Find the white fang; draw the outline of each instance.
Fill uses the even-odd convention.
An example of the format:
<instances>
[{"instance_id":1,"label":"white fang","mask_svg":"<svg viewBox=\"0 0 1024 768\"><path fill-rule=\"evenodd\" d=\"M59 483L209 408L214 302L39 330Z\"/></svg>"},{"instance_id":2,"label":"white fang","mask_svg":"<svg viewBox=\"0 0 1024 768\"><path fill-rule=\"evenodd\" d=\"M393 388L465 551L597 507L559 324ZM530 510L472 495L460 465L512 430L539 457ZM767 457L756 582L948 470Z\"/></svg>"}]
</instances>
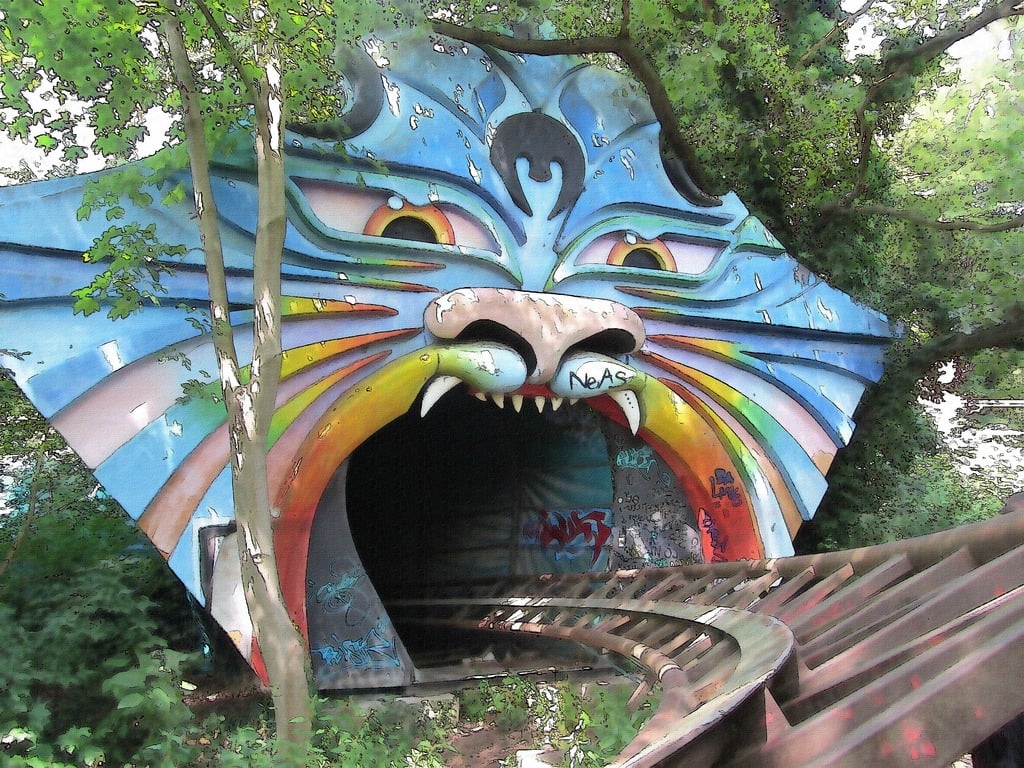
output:
<instances>
[{"instance_id":1,"label":"white fang","mask_svg":"<svg viewBox=\"0 0 1024 768\"><path fill-rule=\"evenodd\" d=\"M461 379L454 376L439 376L430 382L424 389L420 413L422 418L426 415L442 396L461 383Z\"/></svg>"},{"instance_id":2,"label":"white fang","mask_svg":"<svg viewBox=\"0 0 1024 768\"><path fill-rule=\"evenodd\" d=\"M639 403L636 394L629 390L623 390L621 391L608 393L610 398L614 400L623 411L632 434L636 435L640 425L640 412Z\"/></svg>"}]
</instances>

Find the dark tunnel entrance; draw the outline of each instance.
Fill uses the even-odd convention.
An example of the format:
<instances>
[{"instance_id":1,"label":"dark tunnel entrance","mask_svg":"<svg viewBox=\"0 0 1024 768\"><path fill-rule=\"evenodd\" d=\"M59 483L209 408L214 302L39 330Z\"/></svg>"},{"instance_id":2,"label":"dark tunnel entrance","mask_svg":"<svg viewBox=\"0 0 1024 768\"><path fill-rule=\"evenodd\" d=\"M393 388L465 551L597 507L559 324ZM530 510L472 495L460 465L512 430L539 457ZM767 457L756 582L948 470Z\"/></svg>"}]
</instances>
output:
<instances>
[{"instance_id":1,"label":"dark tunnel entrance","mask_svg":"<svg viewBox=\"0 0 1024 768\"><path fill-rule=\"evenodd\" d=\"M497 577L506 575L590 570L607 566L608 550L598 536L577 535L580 530L610 531L613 481L602 417L582 403L553 411L548 401L542 413L527 399L518 413L508 400L502 409L489 399L482 402L460 388L447 396L421 419L418 406L359 446L348 462L346 504L353 540L367 575L386 604L432 582ZM410 628L397 627L417 665L425 654L436 656L437 637L420 637Z\"/></svg>"}]
</instances>

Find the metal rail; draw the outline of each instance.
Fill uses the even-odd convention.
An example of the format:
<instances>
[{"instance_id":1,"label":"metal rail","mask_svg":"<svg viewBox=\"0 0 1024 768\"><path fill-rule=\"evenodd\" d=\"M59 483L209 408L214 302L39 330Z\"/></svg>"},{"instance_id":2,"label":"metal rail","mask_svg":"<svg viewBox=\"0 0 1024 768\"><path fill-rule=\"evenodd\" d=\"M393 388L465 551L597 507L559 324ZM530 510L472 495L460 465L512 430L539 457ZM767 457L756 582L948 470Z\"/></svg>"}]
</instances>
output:
<instances>
[{"instance_id":1,"label":"metal rail","mask_svg":"<svg viewBox=\"0 0 1024 768\"><path fill-rule=\"evenodd\" d=\"M1024 508L992 520L921 538L855 550L774 560L558 576L513 577L501 581L432 586L427 594L389 604L401 620L488 632L507 632L571 640L620 655L665 689L658 711L612 765L633 767L666 765L779 766L947 765L1024 710L1024 688L1016 678L1024 668Z\"/></svg>"}]
</instances>

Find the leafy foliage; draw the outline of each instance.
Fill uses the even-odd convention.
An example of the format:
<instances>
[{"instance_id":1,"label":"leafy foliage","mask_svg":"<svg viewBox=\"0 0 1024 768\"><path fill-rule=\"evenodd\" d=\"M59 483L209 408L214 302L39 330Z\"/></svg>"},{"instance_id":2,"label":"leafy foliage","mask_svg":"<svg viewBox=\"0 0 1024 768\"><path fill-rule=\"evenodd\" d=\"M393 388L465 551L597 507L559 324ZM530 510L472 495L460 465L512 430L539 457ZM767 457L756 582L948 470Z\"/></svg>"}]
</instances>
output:
<instances>
[{"instance_id":1,"label":"leafy foliage","mask_svg":"<svg viewBox=\"0 0 1024 768\"><path fill-rule=\"evenodd\" d=\"M601 687L584 685L580 690L570 684L553 685L535 682L521 677L507 676L498 685L485 680L475 688L463 690L459 696L460 712L463 719L471 723L491 720L500 729L506 731L531 731L539 742L561 748L564 754L563 763L568 768L598 768L611 762L634 737L656 708L659 696L651 696L637 709L627 705L633 689L626 684Z\"/></svg>"},{"instance_id":2,"label":"leafy foliage","mask_svg":"<svg viewBox=\"0 0 1024 768\"><path fill-rule=\"evenodd\" d=\"M0 545L5 555L18 546L0 580L0 628L5 638L5 663L0 666L0 734L4 734L6 755L47 764L57 759L71 765L121 764L165 729L177 727L191 717L182 701L178 678L186 655L169 649L161 631L169 629L147 595L184 602L182 591L117 507L102 499L89 510L87 475L43 466L35 469L61 481L59 485L38 479L31 484L42 500L42 507L30 521L24 511L0 517ZM79 500L76 504L61 504L67 497ZM30 527L22 538L21 526Z\"/></svg>"},{"instance_id":3,"label":"leafy foliage","mask_svg":"<svg viewBox=\"0 0 1024 768\"><path fill-rule=\"evenodd\" d=\"M74 310L87 315L99 310L102 304L109 303L107 315L110 319L124 319L147 303L159 305L159 296L167 293L160 283L161 276L171 272L166 260L183 255L186 250L184 246L169 246L157 243L154 225L143 227L132 223L110 228L101 235L85 255L87 261L109 260L112 264L97 276L89 285L71 292L75 299ZM107 209L108 219L124 217L124 209L117 206Z\"/></svg>"}]
</instances>

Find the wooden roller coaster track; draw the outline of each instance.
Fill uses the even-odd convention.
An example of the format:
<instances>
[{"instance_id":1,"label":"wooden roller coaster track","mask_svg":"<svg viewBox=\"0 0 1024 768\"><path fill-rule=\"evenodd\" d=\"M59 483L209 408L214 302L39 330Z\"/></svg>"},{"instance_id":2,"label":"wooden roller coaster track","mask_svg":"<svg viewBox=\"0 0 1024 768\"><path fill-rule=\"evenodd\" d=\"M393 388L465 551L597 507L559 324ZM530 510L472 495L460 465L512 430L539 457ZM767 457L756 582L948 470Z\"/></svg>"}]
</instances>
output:
<instances>
[{"instance_id":1,"label":"wooden roller coaster track","mask_svg":"<svg viewBox=\"0 0 1024 768\"><path fill-rule=\"evenodd\" d=\"M616 760L614 766L897 766L948 765L1024 710L1024 508L985 522L928 536L874 547L809 556L632 571L508 578L500 582L454 584L390 605L406 621L493 633L517 633L576 641L623 657L664 688L659 709Z\"/></svg>"}]
</instances>

